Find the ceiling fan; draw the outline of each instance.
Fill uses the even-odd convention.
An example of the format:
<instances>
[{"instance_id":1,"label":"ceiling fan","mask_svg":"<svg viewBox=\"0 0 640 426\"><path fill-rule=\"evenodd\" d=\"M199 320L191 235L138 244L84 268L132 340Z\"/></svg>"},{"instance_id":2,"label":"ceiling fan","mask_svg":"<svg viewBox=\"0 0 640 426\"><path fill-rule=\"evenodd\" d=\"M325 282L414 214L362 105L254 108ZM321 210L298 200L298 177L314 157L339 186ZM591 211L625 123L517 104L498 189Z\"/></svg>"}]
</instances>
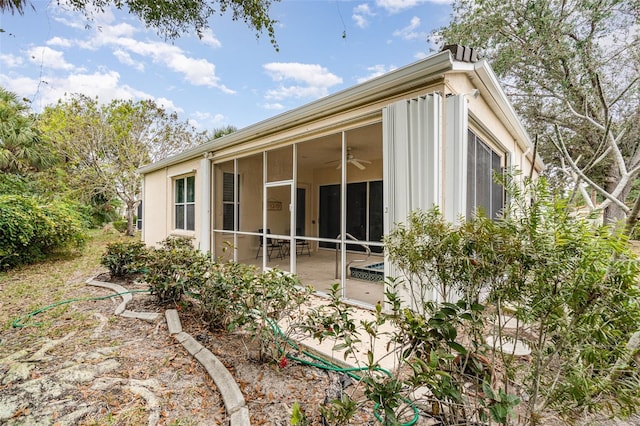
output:
<instances>
[{"instance_id":1,"label":"ceiling fan","mask_svg":"<svg viewBox=\"0 0 640 426\"><path fill-rule=\"evenodd\" d=\"M371 161L366 160L355 157L351 151L351 147L347 147L346 162L355 166L361 170L365 170L366 168L365 164L371 164ZM342 164L340 160L334 160L327 163L333 163L338 162L336 169L340 169Z\"/></svg>"}]
</instances>

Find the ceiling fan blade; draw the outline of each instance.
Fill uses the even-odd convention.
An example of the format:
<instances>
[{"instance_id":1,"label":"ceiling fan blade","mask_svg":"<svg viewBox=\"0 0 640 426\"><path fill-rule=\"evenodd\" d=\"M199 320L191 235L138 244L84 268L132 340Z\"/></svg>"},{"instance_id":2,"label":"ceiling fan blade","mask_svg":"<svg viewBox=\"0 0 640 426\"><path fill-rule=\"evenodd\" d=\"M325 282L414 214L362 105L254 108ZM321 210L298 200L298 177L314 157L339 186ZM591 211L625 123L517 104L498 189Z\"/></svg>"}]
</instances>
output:
<instances>
[{"instance_id":1,"label":"ceiling fan blade","mask_svg":"<svg viewBox=\"0 0 640 426\"><path fill-rule=\"evenodd\" d=\"M354 165L359 169L361 170L365 170L366 167L362 164L361 164L359 160L353 159L349 161L351 162L350 163Z\"/></svg>"}]
</instances>

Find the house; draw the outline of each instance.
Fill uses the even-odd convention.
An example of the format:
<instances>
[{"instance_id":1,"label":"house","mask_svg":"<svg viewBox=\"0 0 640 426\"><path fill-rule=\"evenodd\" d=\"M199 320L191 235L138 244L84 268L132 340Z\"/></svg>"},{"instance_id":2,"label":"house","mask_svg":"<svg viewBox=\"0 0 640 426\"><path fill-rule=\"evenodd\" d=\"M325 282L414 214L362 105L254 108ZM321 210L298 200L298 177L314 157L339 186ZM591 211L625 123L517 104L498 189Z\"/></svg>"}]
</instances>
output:
<instances>
[{"instance_id":1,"label":"house","mask_svg":"<svg viewBox=\"0 0 640 426\"><path fill-rule=\"evenodd\" d=\"M331 285L339 281L343 298L364 305L372 305L384 299L381 278L390 273L392 266L385 262L381 237L415 209L427 209L436 204L452 222L480 207L489 215L495 215L505 201L503 188L492 181L492 171L510 167L537 172L540 165L534 161L531 141L486 61L476 61L474 50L455 45L422 60L140 169L143 178L143 241L152 246L172 234L192 237L196 246L214 256L268 268L275 267L298 274L303 283L314 286L319 292L327 292Z\"/></svg>"}]
</instances>

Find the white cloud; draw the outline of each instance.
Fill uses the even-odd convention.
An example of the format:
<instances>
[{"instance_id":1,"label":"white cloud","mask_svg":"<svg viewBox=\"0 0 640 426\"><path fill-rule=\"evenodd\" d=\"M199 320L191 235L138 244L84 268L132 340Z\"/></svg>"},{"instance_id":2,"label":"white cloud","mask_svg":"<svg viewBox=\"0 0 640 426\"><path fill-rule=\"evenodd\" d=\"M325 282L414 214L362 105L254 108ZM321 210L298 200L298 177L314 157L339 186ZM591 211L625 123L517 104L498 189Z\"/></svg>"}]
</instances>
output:
<instances>
[{"instance_id":1,"label":"white cloud","mask_svg":"<svg viewBox=\"0 0 640 426\"><path fill-rule=\"evenodd\" d=\"M21 57L10 54L1 54L0 52L0 62L5 63L6 67L11 68L20 66L24 63L22 58Z\"/></svg>"},{"instance_id":2,"label":"white cloud","mask_svg":"<svg viewBox=\"0 0 640 426\"><path fill-rule=\"evenodd\" d=\"M219 48L222 47L222 43L219 40L213 33L213 31L209 28L207 28L202 34L200 40L205 44L215 48Z\"/></svg>"},{"instance_id":3,"label":"white cloud","mask_svg":"<svg viewBox=\"0 0 640 426\"><path fill-rule=\"evenodd\" d=\"M276 89L269 90L266 95L266 98L272 100L280 100L288 98L307 98L316 99L327 95L330 87L342 83L342 79L321 66L316 64L288 63L269 63L262 66L275 82L281 82L292 80L298 84L287 86L281 85Z\"/></svg>"},{"instance_id":4,"label":"white cloud","mask_svg":"<svg viewBox=\"0 0 640 426\"><path fill-rule=\"evenodd\" d=\"M46 44L50 46L65 47L71 47L73 43L72 42L71 40L64 38L63 38L56 36L46 41Z\"/></svg>"},{"instance_id":5,"label":"white cloud","mask_svg":"<svg viewBox=\"0 0 640 426\"><path fill-rule=\"evenodd\" d=\"M207 112L196 111L192 115L187 121L198 130L213 130L211 129L222 127L228 124L227 119L223 114L214 114Z\"/></svg>"},{"instance_id":6,"label":"white cloud","mask_svg":"<svg viewBox=\"0 0 640 426\"><path fill-rule=\"evenodd\" d=\"M366 68L369 74L363 77L358 78L357 81L358 83L362 83L369 80L379 76L387 73L397 68L397 67L393 65L387 66L380 64Z\"/></svg>"},{"instance_id":7,"label":"white cloud","mask_svg":"<svg viewBox=\"0 0 640 426\"><path fill-rule=\"evenodd\" d=\"M273 110L278 111L282 110L286 108L283 104L279 103L265 103L261 105L262 107L263 108L267 110Z\"/></svg>"},{"instance_id":8,"label":"white cloud","mask_svg":"<svg viewBox=\"0 0 640 426\"><path fill-rule=\"evenodd\" d=\"M174 45L162 42L139 41L133 37L141 30L128 23L111 24L115 21L112 11L108 10L103 14L96 14L91 38L84 40L76 40L72 43L83 49L94 50L101 48L111 49L118 60L139 70L145 69L144 61L132 55L138 55L144 58L150 58L154 63L163 65L173 71L183 75L185 80L189 83L196 86L204 86L216 88L225 93L232 94L236 92L224 86L216 75L215 65L203 58L188 57L182 49ZM211 31L205 31L203 41L208 44L213 46L220 43ZM82 19L75 16L75 20L58 17L59 21L75 28Z\"/></svg>"},{"instance_id":9,"label":"white cloud","mask_svg":"<svg viewBox=\"0 0 640 426\"><path fill-rule=\"evenodd\" d=\"M420 0L376 0L376 6L383 8L392 13L399 12L399 11L414 7L420 3Z\"/></svg>"},{"instance_id":10,"label":"white cloud","mask_svg":"<svg viewBox=\"0 0 640 426\"><path fill-rule=\"evenodd\" d=\"M52 49L46 46L31 47L27 52L30 62L37 65L46 68L65 70L73 70L75 66L67 62L64 58L64 53L60 51Z\"/></svg>"},{"instance_id":11,"label":"white cloud","mask_svg":"<svg viewBox=\"0 0 640 426\"><path fill-rule=\"evenodd\" d=\"M342 78L336 76L320 65L316 64L288 63L269 63L264 65L265 69L272 78L276 81L281 81L291 79L303 82L311 85L327 87L342 83Z\"/></svg>"},{"instance_id":12,"label":"white cloud","mask_svg":"<svg viewBox=\"0 0 640 426\"><path fill-rule=\"evenodd\" d=\"M173 71L182 74L187 82L193 85L217 88L225 93L236 93L221 83L215 73L215 65L205 59L192 58L185 55L183 50L177 46L161 42L151 42L139 41L129 36L136 29L127 24L121 24L113 27L104 27L103 32L82 47L89 48L94 48L101 46L114 49L114 54L121 60L129 61L131 65L136 62L140 68L140 63L135 61L131 54L150 58L155 63L164 65Z\"/></svg>"},{"instance_id":13,"label":"white cloud","mask_svg":"<svg viewBox=\"0 0 640 426\"><path fill-rule=\"evenodd\" d=\"M368 20L369 17L376 16L371 10L368 4L364 3L354 7L352 17L358 27L363 28L367 27L369 23Z\"/></svg>"},{"instance_id":14,"label":"white cloud","mask_svg":"<svg viewBox=\"0 0 640 426\"><path fill-rule=\"evenodd\" d=\"M136 61L132 58L130 54L124 50L118 49L113 52L114 56L118 59L118 61L126 65L128 65L139 71L144 71L144 65L142 62Z\"/></svg>"},{"instance_id":15,"label":"white cloud","mask_svg":"<svg viewBox=\"0 0 640 426\"><path fill-rule=\"evenodd\" d=\"M414 16L411 20L409 24L405 27L401 29L394 31L393 36L400 37L405 40L411 40L421 38L425 38L429 35L425 32L416 31L421 25L421 21L419 17Z\"/></svg>"},{"instance_id":16,"label":"white cloud","mask_svg":"<svg viewBox=\"0 0 640 426\"><path fill-rule=\"evenodd\" d=\"M452 0L376 0L376 5L386 10L391 13L395 13L418 6L423 3L429 2L439 4L447 4L452 3Z\"/></svg>"},{"instance_id":17,"label":"white cloud","mask_svg":"<svg viewBox=\"0 0 640 426\"><path fill-rule=\"evenodd\" d=\"M110 71L105 73L97 72L89 74L84 73L68 75L64 77L43 76L42 81L25 77L19 78L14 78L0 74L0 84L9 90L27 97L36 97L38 102L33 105L34 109L42 108L47 105L51 105L73 93L81 93L90 97L98 97L99 101L105 103L115 99L153 99L154 97L142 91L137 90L127 85L122 85L120 81L120 74L114 71Z\"/></svg>"},{"instance_id":18,"label":"white cloud","mask_svg":"<svg viewBox=\"0 0 640 426\"><path fill-rule=\"evenodd\" d=\"M181 108L176 106L172 100L162 97L160 97L155 99L155 101L158 105L164 109L169 111L173 111L177 113L183 113L184 109Z\"/></svg>"},{"instance_id":19,"label":"white cloud","mask_svg":"<svg viewBox=\"0 0 640 426\"><path fill-rule=\"evenodd\" d=\"M53 19L58 22L68 27L76 29L82 30L86 29L88 22L85 20L79 18L83 15L77 14L63 14L55 13L53 15Z\"/></svg>"}]
</instances>

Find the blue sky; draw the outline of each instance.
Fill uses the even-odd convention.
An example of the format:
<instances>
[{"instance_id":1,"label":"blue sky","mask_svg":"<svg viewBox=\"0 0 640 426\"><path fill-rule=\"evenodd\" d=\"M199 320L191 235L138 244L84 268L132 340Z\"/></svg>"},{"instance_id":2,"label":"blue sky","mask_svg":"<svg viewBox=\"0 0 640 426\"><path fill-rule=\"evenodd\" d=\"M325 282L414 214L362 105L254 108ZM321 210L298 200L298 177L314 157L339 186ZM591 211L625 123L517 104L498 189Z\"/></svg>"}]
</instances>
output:
<instances>
[{"instance_id":1,"label":"blue sky","mask_svg":"<svg viewBox=\"0 0 640 426\"><path fill-rule=\"evenodd\" d=\"M215 16L210 23L212 28L202 39L189 35L167 42L126 12L113 10L97 15L89 27L84 15L66 10L55 1L32 0L36 10L27 9L24 16L5 14L0 16L0 85L31 101L36 112L70 93L81 93L99 98L103 103L115 99L153 99L203 131L230 125L241 128L271 117L430 55L440 47L428 38L431 31L447 24L452 13L449 0L386 0L366 1L324 0L283 0L272 5L271 16L277 20L276 37L281 51L275 52L266 34L259 38L241 22L234 22L227 16Z\"/></svg>"}]
</instances>

